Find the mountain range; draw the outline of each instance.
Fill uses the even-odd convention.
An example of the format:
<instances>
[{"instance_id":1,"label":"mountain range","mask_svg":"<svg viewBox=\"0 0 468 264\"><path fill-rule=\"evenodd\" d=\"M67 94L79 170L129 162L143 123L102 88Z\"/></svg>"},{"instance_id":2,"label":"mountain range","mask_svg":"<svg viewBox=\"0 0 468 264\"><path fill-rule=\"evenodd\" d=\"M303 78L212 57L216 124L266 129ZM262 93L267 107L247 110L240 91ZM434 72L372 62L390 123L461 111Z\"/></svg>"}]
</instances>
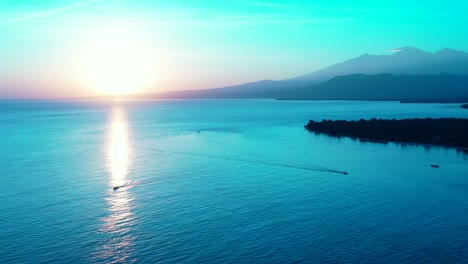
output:
<instances>
[{"instance_id":1,"label":"mountain range","mask_svg":"<svg viewBox=\"0 0 468 264\"><path fill-rule=\"evenodd\" d=\"M418 101L423 100L464 101L468 100L468 77L468 53L451 49L443 49L435 53L430 53L414 47L408 46L392 50L394 54L388 55L373 55L365 54L338 64L304 75L284 80L277 81L267 80L227 87L199 90L174 91L149 95L153 98L171 98L184 99L207 98L266 98L289 99L318 99L341 100L411 100Z\"/></svg>"},{"instance_id":2,"label":"mountain range","mask_svg":"<svg viewBox=\"0 0 468 264\"><path fill-rule=\"evenodd\" d=\"M370 75L388 73L398 75L404 74L411 75L430 75L444 73L448 73L456 75L468 75L468 53L446 48L435 53L431 53L409 46L400 48L394 49L392 55L373 55L365 54L338 64L333 65L322 70L290 79L291 80L316 80L325 81L337 76L355 74L365 74Z\"/></svg>"}]
</instances>

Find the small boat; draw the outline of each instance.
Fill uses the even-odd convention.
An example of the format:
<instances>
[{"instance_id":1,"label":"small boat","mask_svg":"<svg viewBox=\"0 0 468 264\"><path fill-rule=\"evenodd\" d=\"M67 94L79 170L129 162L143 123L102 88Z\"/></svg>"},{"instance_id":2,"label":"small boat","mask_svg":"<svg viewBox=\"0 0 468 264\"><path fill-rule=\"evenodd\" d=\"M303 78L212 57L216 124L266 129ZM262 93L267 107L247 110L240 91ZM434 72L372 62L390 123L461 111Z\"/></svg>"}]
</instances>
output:
<instances>
[{"instance_id":1,"label":"small boat","mask_svg":"<svg viewBox=\"0 0 468 264\"><path fill-rule=\"evenodd\" d=\"M343 172L344 175L348 175L348 173L347 172Z\"/></svg>"},{"instance_id":2,"label":"small boat","mask_svg":"<svg viewBox=\"0 0 468 264\"><path fill-rule=\"evenodd\" d=\"M121 186L116 186L114 187L113 188L114 192L115 191L119 189L120 187Z\"/></svg>"},{"instance_id":3,"label":"small boat","mask_svg":"<svg viewBox=\"0 0 468 264\"><path fill-rule=\"evenodd\" d=\"M434 164L429 165L433 168L438 168L441 166Z\"/></svg>"}]
</instances>

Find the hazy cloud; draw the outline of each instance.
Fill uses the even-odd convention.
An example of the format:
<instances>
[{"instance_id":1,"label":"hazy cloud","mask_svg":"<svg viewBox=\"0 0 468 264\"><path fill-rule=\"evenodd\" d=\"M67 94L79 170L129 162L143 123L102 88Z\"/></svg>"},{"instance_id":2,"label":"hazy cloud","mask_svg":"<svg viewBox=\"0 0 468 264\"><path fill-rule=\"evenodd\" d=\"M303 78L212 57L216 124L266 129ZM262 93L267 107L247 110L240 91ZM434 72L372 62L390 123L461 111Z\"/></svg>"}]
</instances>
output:
<instances>
[{"instance_id":1,"label":"hazy cloud","mask_svg":"<svg viewBox=\"0 0 468 264\"><path fill-rule=\"evenodd\" d=\"M9 24L28 21L53 15L64 12L68 11L85 6L95 3L105 1L103 0L88 0L86 1L76 2L72 4L52 9L44 11L43 10L41 11L37 10L32 12L30 11L29 13L25 15L21 15L2 21L0 21L0 24ZM24 13L24 10L20 12L20 13Z\"/></svg>"},{"instance_id":2,"label":"hazy cloud","mask_svg":"<svg viewBox=\"0 0 468 264\"><path fill-rule=\"evenodd\" d=\"M373 13L377 11L372 9L367 8L349 7L341 5L340 6L328 5L318 5L311 2L306 4L290 3L292 2L286 3L267 2L257 1L250 1L236 0L232 3L236 3L254 6L263 7L274 9L292 9L305 10L303 9L311 10L309 9L316 10L340 11L347 12L360 12Z\"/></svg>"},{"instance_id":3,"label":"hazy cloud","mask_svg":"<svg viewBox=\"0 0 468 264\"><path fill-rule=\"evenodd\" d=\"M179 12L174 12L169 15L164 11L155 12L136 17L134 16L108 18L104 20L97 17L95 21L90 20L74 20L75 22L90 23L97 21L101 23L131 25L150 25L170 27L195 28L222 30L241 29L241 28L266 25L291 25L339 22L353 20L349 17L331 17L329 18L323 17L280 15L266 15L262 14L246 15L234 15L230 14L220 15L208 15L202 12L198 14L190 11L182 12L179 9Z\"/></svg>"}]
</instances>

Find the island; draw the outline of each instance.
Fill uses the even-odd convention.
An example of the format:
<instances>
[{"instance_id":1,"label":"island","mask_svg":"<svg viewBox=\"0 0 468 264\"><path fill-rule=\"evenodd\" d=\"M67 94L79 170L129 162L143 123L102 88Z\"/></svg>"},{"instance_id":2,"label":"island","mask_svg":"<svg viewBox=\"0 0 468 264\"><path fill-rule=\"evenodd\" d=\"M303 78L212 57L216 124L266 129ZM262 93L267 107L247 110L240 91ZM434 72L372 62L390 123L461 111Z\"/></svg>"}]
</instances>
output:
<instances>
[{"instance_id":1,"label":"island","mask_svg":"<svg viewBox=\"0 0 468 264\"><path fill-rule=\"evenodd\" d=\"M360 119L359 121L331 120L313 121L311 119L305 127L309 132L321 133L333 136L341 137L342 136L372 141L385 142L392 142L422 144L426 144L455 147L464 149L468 148L468 119L459 118L417 119L404 119L400 120L392 119L378 119L374 118L369 120Z\"/></svg>"}]
</instances>

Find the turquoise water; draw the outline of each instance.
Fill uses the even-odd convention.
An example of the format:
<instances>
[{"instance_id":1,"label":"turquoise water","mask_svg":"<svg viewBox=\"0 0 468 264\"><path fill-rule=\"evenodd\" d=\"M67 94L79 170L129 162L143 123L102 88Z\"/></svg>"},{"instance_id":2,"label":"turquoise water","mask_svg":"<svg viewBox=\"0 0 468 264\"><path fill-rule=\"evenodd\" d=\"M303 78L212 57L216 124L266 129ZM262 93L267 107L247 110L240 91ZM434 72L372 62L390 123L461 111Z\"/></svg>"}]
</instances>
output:
<instances>
[{"instance_id":1,"label":"turquoise water","mask_svg":"<svg viewBox=\"0 0 468 264\"><path fill-rule=\"evenodd\" d=\"M62 101L0 101L0 152L0 263L39 263L43 262L106 263L399 263L462 263L468 259L468 155L454 149L359 142L348 138L335 138L309 133L302 128L309 120L336 119L432 117L468 117L468 112L457 105L425 104L402 104L391 102L316 102L257 100L172 100L166 101L116 101L110 102ZM434 163L441 165L439 169L429 168ZM348 171L348 176L334 171Z\"/></svg>"}]
</instances>

